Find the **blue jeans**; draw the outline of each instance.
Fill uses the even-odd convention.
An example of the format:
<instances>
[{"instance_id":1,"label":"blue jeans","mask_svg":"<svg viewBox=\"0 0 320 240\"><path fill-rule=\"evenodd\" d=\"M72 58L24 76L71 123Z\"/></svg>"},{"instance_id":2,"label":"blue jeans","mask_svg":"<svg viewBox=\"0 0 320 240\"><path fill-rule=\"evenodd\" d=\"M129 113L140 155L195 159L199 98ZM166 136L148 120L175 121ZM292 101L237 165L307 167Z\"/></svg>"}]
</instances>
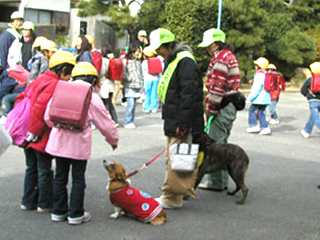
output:
<instances>
[{"instance_id":1,"label":"blue jeans","mask_svg":"<svg viewBox=\"0 0 320 240\"><path fill-rule=\"evenodd\" d=\"M136 102L136 98L132 97L126 97L127 103L127 105L125 115L125 119L124 124L126 125L130 123L133 123L134 121L135 114Z\"/></svg>"},{"instance_id":2,"label":"blue jeans","mask_svg":"<svg viewBox=\"0 0 320 240\"><path fill-rule=\"evenodd\" d=\"M34 208L38 206L42 208L52 208L53 188L53 172L51 168L52 164L52 156L48 154L29 148L24 150L25 155L26 159L26 166L24 184L24 190L22 200L22 204L28 207Z\"/></svg>"},{"instance_id":3,"label":"blue jeans","mask_svg":"<svg viewBox=\"0 0 320 240\"><path fill-rule=\"evenodd\" d=\"M143 109L147 111L148 111L159 108L158 107L158 98L157 93L158 85L159 81L145 81L144 85L146 98L145 99L143 106Z\"/></svg>"},{"instance_id":4,"label":"blue jeans","mask_svg":"<svg viewBox=\"0 0 320 240\"><path fill-rule=\"evenodd\" d=\"M78 160L70 159L66 158L56 157L56 170L54 186L54 193L53 208L52 213L58 215L63 215L67 213L71 218L75 218L83 216L84 212L84 200L86 184L85 179L85 173L87 164L87 160ZM68 192L67 187L69 176L70 167L72 170L72 184L70 198L70 203L68 208Z\"/></svg>"},{"instance_id":5,"label":"blue jeans","mask_svg":"<svg viewBox=\"0 0 320 240\"><path fill-rule=\"evenodd\" d=\"M314 101L309 101L309 103L310 115L308 120L305 126L304 130L309 134L311 134L314 125L316 125L320 130L320 121L319 117L320 105L320 101L316 100Z\"/></svg>"},{"instance_id":6,"label":"blue jeans","mask_svg":"<svg viewBox=\"0 0 320 240\"><path fill-rule=\"evenodd\" d=\"M271 100L270 109L270 113L271 119L273 119L278 120L278 116L276 110L276 106L278 102L278 100Z\"/></svg>"},{"instance_id":7,"label":"blue jeans","mask_svg":"<svg viewBox=\"0 0 320 240\"><path fill-rule=\"evenodd\" d=\"M252 104L251 105L249 109L249 126L251 127L258 126L257 119L256 111L258 111L259 120L260 124L260 127L263 129L268 127L268 125L266 119L266 115L265 110L267 106L268 105L264 105Z\"/></svg>"}]
</instances>

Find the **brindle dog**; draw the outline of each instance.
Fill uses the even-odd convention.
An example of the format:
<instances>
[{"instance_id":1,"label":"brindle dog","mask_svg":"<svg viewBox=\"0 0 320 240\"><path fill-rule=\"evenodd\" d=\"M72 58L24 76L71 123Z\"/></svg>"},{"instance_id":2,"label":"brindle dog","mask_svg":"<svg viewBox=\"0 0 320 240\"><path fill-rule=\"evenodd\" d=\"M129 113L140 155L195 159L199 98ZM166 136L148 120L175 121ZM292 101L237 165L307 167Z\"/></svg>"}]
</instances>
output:
<instances>
[{"instance_id":1,"label":"brindle dog","mask_svg":"<svg viewBox=\"0 0 320 240\"><path fill-rule=\"evenodd\" d=\"M245 184L244 180L246 171L247 171L249 163L249 159L247 155L244 150L240 147L236 145L232 144L219 144L213 143L205 147L205 156L203 162L200 166L197 178L195 185L195 190L205 174L210 173L221 170L227 170L229 174L234 181L236 185L236 189L232 192L228 192L228 195L235 195L241 188L243 195L242 199L236 202L238 204L244 204L246 198L248 193L248 188Z\"/></svg>"}]
</instances>

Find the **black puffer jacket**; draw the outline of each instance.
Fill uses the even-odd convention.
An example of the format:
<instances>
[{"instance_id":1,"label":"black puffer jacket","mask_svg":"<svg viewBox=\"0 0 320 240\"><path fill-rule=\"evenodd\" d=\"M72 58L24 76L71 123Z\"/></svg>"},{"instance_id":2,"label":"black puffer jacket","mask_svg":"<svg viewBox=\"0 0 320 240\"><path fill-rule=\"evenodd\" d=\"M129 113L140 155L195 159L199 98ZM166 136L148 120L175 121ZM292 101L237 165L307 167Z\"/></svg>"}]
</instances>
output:
<instances>
[{"instance_id":1,"label":"black puffer jacket","mask_svg":"<svg viewBox=\"0 0 320 240\"><path fill-rule=\"evenodd\" d=\"M163 106L162 117L164 121L164 131L166 136L175 137L177 127L192 129L193 136L198 136L202 134L204 130L203 100L203 83L200 69L195 61L187 57L179 62L172 76L167 90L165 103ZM168 64L175 59L177 53L186 50L191 51L190 46L182 44L177 44L168 59Z\"/></svg>"}]
</instances>

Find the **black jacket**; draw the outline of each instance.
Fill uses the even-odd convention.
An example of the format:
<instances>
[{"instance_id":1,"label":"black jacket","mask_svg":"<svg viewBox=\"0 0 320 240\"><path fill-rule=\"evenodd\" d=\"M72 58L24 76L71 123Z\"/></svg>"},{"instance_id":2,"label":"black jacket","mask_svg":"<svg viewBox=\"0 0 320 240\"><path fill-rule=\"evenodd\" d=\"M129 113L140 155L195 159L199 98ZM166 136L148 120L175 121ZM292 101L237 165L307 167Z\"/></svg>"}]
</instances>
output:
<instances>
[{"instance_id":1,"label":"black jacket","mask_svg":"<svg viewBox=\"0 0 320 240\"><path fill-rule=\"evenodd\" d=\"M176 137L176 131L177 127L192 129L193 136L198 136L202 134L204 130L203 93L203 84L201 72L196 62L187 57L179 61L170 81L166 95L165 105L163 105L162 116L164 120L164 132L167 137ZM168 64L175 59L177 53L186 50L191 52L190 46L177 44L168 59Z\"/></svg>"},{"instance_id":2,"label":"black jacket","mask_svg":"<svg viewBox=\"0 0 320 240\"><path fill-rule=\"evenodd\" d=\"M311 86L311 78L307 78L309 79L306 79L302 86L300 91L302 95L306 97L308 100L315 99L320 99L320 93L315 93L311 94L310 90Z\"/></svg>"}]
</instances>

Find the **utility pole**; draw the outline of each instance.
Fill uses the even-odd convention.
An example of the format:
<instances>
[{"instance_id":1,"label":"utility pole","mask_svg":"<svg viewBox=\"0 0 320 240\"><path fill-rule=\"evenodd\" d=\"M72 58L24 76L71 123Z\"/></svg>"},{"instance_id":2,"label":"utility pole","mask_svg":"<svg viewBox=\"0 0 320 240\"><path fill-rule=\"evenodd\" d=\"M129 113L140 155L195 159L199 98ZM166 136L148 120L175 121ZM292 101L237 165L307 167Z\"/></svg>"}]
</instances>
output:
<instances>
[{"instance_id":1,"label":"utility pole","mask_svg":"<svg viewBox=\"0 0 320 240\"><path fill-rule=\"evenodd\" d=\"M222 8L223 0L219 0L218 13L217 29L220 29L221 28L221 24L222 12Z\"/></svg>"}]
</instances>

